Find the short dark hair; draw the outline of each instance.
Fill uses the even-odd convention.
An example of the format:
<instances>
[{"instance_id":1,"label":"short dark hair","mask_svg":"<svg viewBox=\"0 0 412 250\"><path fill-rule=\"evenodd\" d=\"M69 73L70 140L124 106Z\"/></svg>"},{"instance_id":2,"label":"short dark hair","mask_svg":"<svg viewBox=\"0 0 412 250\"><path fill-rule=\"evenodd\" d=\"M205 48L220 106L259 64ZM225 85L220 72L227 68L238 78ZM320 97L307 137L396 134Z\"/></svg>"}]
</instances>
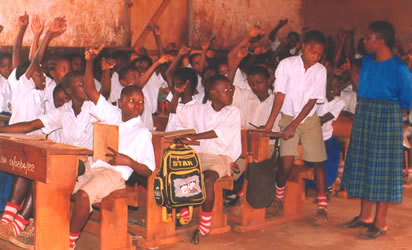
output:
<instances>
[{"instance_id":1,"label":"short dark hair","mask_svg":"<svg viewBox=\"0 0 412 250\"><path fill-rule=\"evenodd\" d=\"M62 91L66 94L64 91L64 89L63 85L59 84L58 85L57 84L53 90L53 98L55 98L55 95L56 97L58 91Z\"/></svg>"},{"instance_id":2,"label":"short dark hair","mask_svg":"<svg viewBox=\"0 0 412 250\"><path fill-rule=\"evenodd\" d=\"M141 88L135 85L129 85L125 87L124 87L121 92L120 98L125 97L123 96L129 95L133 93L138 93L142 95L144 98L144 96L143 92Z\"/></svg>"},{"instance_id":3,"label":"short dark hair","mask_svg":"<svg viewBox=\"0 0 412 250\"><path fill-rule=\"evenodd\" d=\"M312 30L308 32L307 32L304 37L303 42L307 44L308 43L313 42L318 43L326 47L326 39L323 33L317 30Z\"/></svg>"},{"instance_id":4,"label":"short dark hair","mask_svg":"<svg viewBox=\"0 0 412 250\"><path fill-rule=\"evenodd\" d=\"M256 66L249 68L247 75L249 76L250 75L262 74L265 78L269 78L270 76L270 75L267 69L261 66Z\"/></svg>"},{"instance_id":5,"label":"short dark hair","mask_svg":"<svg viewBox=\"0 0 412 250\"><path fill-rule=\"evenodd\" d=\"M11 60L12 59L12 55L11 54L6 52L2 52L1 54L0 52L0 60L2 60L4 58L9 58Z\"/></svg>"},{"instance_id":6,"label":"short dark hair","mask_svg":"<svg viewBox=\"0 0 412 250\"><path fill-rule=\"evenodd\" d=\"M149 68L153 63L153 60L147 55L143 55L141 56L140 56L132 61L132 65L135 66L136 63L139 62L147 62L149 64Z\"/></svg>"},{"instance_id":7,"label":"short dark hair","mask_svg":"<svg viewBox=\"0 0 412 250\"><path fill-rule=\"evenodd\" d=\"M185 82L188 80L192 91L194 91L196 88L198 83L198 79L196 71L194 69L186 67L182 68L180 68L175 71L174 76L175 77L179 79L180 81Z\"/></svg>"},{"instance_id":8,"label":"short dark hair","mask_svg":"<svg viewBox=\"0 0 412 250\"><path fill-rule=\"evenodd\" d=\"M197 56L201 56L201 53L193 53L195 54L191 54L189 57L189 60L192 65L193 63L193 59Z\"/></svg>"},{"instance_id":9,"label":"short dark hair","mask_svg":"<svg viewBox=\"0 0 412 250\"><path fill-rule=\"evenodd\" d=\"M25 73L30 65L30 62L24 62L26 63L19 64L16 69L16 79L19 80L21 76Z\"/></svg>"},{"instance_id":10,"label":"short dark hair","mask_svg":"<svg viewBox=\"0 0 412 250\"><path fill-rule=\"evenodd\" d=\"M222 75L215 75L208 78L205 83L205 100L209 99L210 97L210 91L215 88L218 82L221 81L226 81L230 82L228 78Z\"/></svg>"},{"instance_id":11,"label":"short dark hair","mask_svg":"<svg viewBox=\"0 0 412 250\"><path fill-rule=\"evenodd\" d=\"M79 76L83 76L85 74L79 71L72 71L68 73L63 77L63 78L60 84L62 85L64 90L69 89L71 88L73 81L74 78ZM66 90L65 93L67 94Z\"/></svg>"},{"instance_id":12,"label":"short dark hair","mask_svg":"<svg viewBox=\"0 0 412 250\"><path fill-rule=\"evenodd\" d=\"M300 37L298 33L294 31L290 31L287 36L288 38L293 37L294 37L297 42L301 41L300 40Z\"/></svg>"},{"instance_id":13,"label":"short dark hair","mask_svg":"<svg viewBox=\"0 0 412 250\"><path fill-rule=\"evenodd\" d=\"M383 21L379 20L381 21L376 21L371 23L368 28L376 35L376 38L383 39L385 42L386 46L392 49L395 43L395 30L392 24L386 21Z\"/></svg>"},{"instance_id":14,"label":"short dark hair","mask_svg":"<svg viewBox=\"0 0 412 250\"><path fill-rule=\"evenodd\" d=\"M131 71L137 71L137 69L131 66L127 66L125 67L124 67L120 70L118 74L119 74L119 80L123 80L125 79L127 74Z\"/></svg>"}]
</instances>

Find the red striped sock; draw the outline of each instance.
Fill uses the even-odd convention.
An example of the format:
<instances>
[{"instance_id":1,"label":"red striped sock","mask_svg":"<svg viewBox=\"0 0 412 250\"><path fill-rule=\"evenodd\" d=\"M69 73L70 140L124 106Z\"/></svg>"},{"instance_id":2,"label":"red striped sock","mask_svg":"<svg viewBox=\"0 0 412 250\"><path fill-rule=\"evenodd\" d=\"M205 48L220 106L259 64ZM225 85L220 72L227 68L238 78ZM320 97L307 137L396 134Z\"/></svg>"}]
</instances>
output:
<instances>
[{"instance_id":1,"label":"red striped sock","mask_svg":"<svg viewBox=\"0 0 412 250\"><path fill-rule=\"evenodd\" d=\"M323 209L327 210L328 209L328 205L327 200L326 193L318 193L318 198L317 196L318 204L318 209Z\"/></svg>"},{"instance_id":2,"label":"red striped sock","mask_svg":"<svg viewBox=\"0 0 412 250\"><path fill-rule=\"evenodd\" d=\"M20 207L16 204L9 202L7 202L5 207L3 215L1 219L0 223L3 224L11 223L14 219L17 213L20 209Z\"/></svg>"},{"instance_id":3,"label":"red striped sock","mask_svg":"<svg viewBox=\"0 0 412 250\"><path fill-rule=\"evenodd\" d=\"M277 201L282 201L284 200L285 192L285 186L283 187L278 187L276 184L276 195L275 197Z\"/></svg>"},{"instance_id":4,"label":"red striped sock","mask_svg":"<svg viewBox=\"0 0 412 250\"><path fill-rule=\"evenodd\" d=\"M338 167L338 176L342 177L343 176L344 168L344 162L345 161L341 160Z\"/></svg>"},{"instance_id":5,"label":"red striped sock","mask_svg":"<svg viewBox=\"0 0 412 250\"><path fill-rule=\"evenodd\" d=\"M70 231L69 240L69 247L72 249L74 249L76 244L75 243L76 241L79 237L80 233L71 233Z\"/></svg>"},{"instance_id":6,"label":"red striped sock","mask_svg":"<svg viewBox=\"0 0 412 250\"><path fill-rule=\"evenodd\" d=\"M412 176L412 168L408 168L408 176Z\"/></svg>"},{"instance_id":7,"label":"red striped sock","mask_svg":"<svg viewBox=\"0 0 412 250\"><path fill-rule=\"evenodd\" d=\"M188 208L182 208L180 212L181 219L182 217L185 223L189 223L191 220L191 218Z\"/></svg>"},{"instance_id":8,"label":"red striped sock","mask_svg":"<svg viewBox=\"0 0 412 250\"><path fill-rule=\"evenodd\" d=\"M211 226L212 212L202 212L201 214L201 218L199 226L199 230L202 235L204 236L208 234L210 230Z\"/></svg>"},{"instance_id":9,"label":"red striped sock","mask_svg":"<svg viewBox=\"0 0 412 250\"><path fill-rule=\"evenodd\" d=\"M17 214L15 217L14 221L12 223L13 229L16 236L20 234L25 228L29 223L29 220L24 219L23 215Z\"/></svg>"},{"instance_id":10,"label":"red striped sock","mask_svg":"<svg viewBox=\"0 0 412 250\"><path fill-rule=\"evenodd\" d=\"M243 193L243 189L237 193L237 196L241 197L242 195L243 197L244 191Z\"/></svg>"}]
</instances>

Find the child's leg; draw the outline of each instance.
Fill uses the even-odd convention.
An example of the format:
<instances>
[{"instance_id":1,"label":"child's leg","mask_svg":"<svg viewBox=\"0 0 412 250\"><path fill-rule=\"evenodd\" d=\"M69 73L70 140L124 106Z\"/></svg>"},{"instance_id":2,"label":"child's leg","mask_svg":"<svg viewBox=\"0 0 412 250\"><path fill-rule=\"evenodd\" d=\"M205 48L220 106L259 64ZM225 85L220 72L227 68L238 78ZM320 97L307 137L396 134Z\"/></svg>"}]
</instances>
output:
<instances>
[{"instance_id":1,"label":"child's leg","mask_svg":"<svg viewBox=\"0 0 412 250\"><path fill-rule=\"evenodd\" d=\"M315 181L318 194L317 201L318 199L318 209L322 209L327 210L328 208L327 200L326 195L326 179L325 170L323 162L315 162L313 163L315 176Z\"/></svg>"},{"instance_id":2,"label":"child's leg","mask_svg":"<svg viewBox=\"0 0 412 250\"><path fill-rule=\"evenodd\" d=\"M88 219L90 211L90 201L89 196L85 191L81 190L79 190L74 196L74 205L71 219L70 224L70 229L69 244L70 248L74 248L75 244L75 242L78 238L81 230L86 223Z\"/></svg>"},{"instance_id":3,"label":"child's leg","mask_svg":"<svg viewBox=\"0 0 412 250\"><path fill-rule=\"evenodd\" d=\"M285 200L284 199L285 191L285 187L287 180L288 179L292 169L294 161L294 156L282 156L281 159L282 163L279 168L276 178L276 200L281 201Z\"/></svg>"},{"instance_id":4,"label":"child's leg","mask_svg":"<svg viewBox=\"0 0 412 250\"><path fill-rule=\"evenodd\" d=\"M202 210L201 219L199 226L199 231L200 231L202 235L206 235L209 233L211 225L212 213L214 202L214 185L216 181L219 177L218 173L212 170L207 170L203 172L205 185L206 197L205 201L202 206Z\"/></svg>"},{"instance_id":5,"label":"child's leg","mask_svg":"<svg viewBox=\"0 0 412 250\"><path fill-rule=\"evenodd\" d=\"M11 223L14 219L17 213L20 209L20 206L31 187L31 181L27 179L22 177L16 176L13 182L12 189L10 195L9 200L6 205L5 209L5 213L3 215L1 219L1 223L5 224L6 223Z\"/></svg>"}]
</instances>

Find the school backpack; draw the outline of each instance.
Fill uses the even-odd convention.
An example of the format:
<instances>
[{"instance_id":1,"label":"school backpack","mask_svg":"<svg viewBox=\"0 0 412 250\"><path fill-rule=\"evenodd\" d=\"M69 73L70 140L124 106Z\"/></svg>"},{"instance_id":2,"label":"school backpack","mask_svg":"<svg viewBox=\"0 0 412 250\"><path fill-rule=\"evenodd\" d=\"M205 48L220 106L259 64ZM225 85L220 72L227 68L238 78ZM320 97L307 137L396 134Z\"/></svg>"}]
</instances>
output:
<instances>
[{"instance_id":1,"label":"school backpack","mask_svg":"<svg viewBox=\"0 0 412 250\"><path fill-rule=\"evenodd\" d=\"M175 208L179 209L185 207L189 207L190 217L192 216L193 206L203 204L205 197L205 189L202 170L198 154L195 150L175 139L175 142L165 149L161 167L154 180L154 190L155 200L158 205L163 206L162 217L164 222L172 222L172 209ZM180 223L185 224L182 219Z\"/></svg>"}]
</instances>

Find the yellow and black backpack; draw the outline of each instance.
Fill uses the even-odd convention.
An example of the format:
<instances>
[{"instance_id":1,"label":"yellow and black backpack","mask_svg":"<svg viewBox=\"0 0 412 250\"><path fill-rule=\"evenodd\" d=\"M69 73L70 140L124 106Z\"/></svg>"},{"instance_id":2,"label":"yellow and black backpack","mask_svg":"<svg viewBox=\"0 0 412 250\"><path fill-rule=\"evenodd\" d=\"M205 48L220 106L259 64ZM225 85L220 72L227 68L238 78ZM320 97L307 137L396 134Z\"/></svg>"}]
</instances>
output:
<instances>
[{"instance_id":1,"label":"yellow and black backpack","mask_svg":"<svg viewBox=\"0 0 412 250\"><path fill-rule=\"evenodd\" d=\"M190 216L192 216L193 206L203 204L205 197L205 190L202 170L199 158L197 152L190 147L176 140L175 142L165 149L161 168L157 174L154 181L154 192L156 203L161 206L163 206L163 212L162 214L164 222L172 222L172 209L175 208L179 209L185 207L189 207ZM180 222L184 224L182 219Z\"/></svg>"}]
</instances>

